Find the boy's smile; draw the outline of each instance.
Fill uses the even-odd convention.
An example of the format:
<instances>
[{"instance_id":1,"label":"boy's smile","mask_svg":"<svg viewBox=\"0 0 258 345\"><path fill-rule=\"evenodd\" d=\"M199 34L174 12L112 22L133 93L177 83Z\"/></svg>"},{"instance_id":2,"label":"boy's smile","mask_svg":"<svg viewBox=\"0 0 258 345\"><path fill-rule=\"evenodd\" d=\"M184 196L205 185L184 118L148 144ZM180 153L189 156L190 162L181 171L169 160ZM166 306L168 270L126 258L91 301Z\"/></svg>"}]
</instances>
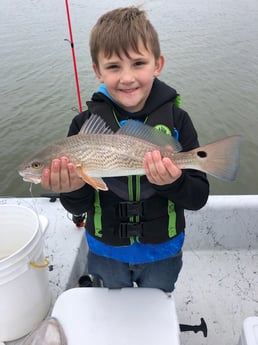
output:
<instances>
[{"instance_id":1,"label":"boy's smile","mask_svg":"<svg viewBox=\"0 0 258 345\"><path fill-rule=\"evenodd\" d=\"M121 52L120 57L114 54L110 57L106 57L103 52L100 52L98 58L98 66L94 65L92 66L100 82L104 83L109 93L113 100L126 110L133 113L139 111L143 108L146 101L152 88L153 78L158 76L163 68L164 60L163 56L160 56L156 62L152 52L146 49L140 41L138 53L132 49L128 49L128 56Z\"/></svg>"}]
</instances>

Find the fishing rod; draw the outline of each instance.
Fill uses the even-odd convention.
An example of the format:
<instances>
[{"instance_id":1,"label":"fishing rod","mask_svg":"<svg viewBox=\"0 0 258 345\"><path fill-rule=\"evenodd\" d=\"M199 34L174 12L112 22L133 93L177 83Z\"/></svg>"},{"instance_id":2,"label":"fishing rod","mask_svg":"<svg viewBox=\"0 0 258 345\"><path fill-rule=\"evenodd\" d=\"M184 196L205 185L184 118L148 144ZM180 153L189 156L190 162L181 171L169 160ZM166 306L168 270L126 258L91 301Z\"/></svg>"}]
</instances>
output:
<instances>
[{"instance_id":1,"label":"fishing rod","mask_svg":"<svg viewBox=\"0 0 258 345\"><path fill-rule=\"evenodd\" d=\"M70 40L66 39L64 40L69 42L71 46L72 56L73 62L74 72L76 87L78 103L79 111L82 112L82 106L80 93L80 89L78 76L76 60L75 53L74 44L73 39L71 22L70 15L68 0L65 0L67 17L68 22L68 26L70 38Z\"/></svg>"}]
</instances>

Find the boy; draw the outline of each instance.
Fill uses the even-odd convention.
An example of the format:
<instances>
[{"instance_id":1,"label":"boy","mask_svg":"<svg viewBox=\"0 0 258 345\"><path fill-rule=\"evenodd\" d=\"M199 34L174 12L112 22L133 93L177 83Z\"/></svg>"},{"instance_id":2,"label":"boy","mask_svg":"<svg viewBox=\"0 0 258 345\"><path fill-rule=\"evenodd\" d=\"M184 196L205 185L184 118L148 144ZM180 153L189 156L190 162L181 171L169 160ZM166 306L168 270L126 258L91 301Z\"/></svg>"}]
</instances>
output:
<instances>
[{"instance_id":1,"label":"boy","mask_svg":"<svg viewBox=\"0 0 258 345\"><path fill-rule=\"evenodd\" d=\"M139 287L159 288L167 292L172 292L182 265L182 250L185 223L184 209L197 210L205 205L209 192L209 186L205 173L192 170L181 170L170 160L161 156L159 151L148 152L144 159L145 176L137 176L104 178L109 190L97 192L77 176L74 165L65 157L53 160L51 167L42 172L42 187L61 193L60 199L65 209L74 214L87 213L86 224L86 235L89 247L88 260L88 272L102 280L105 287L112 288L131 287L135 281ZM101 84L99 91L93 94L91 101L87 102L88 109L75 117L72 121L68 135L77 134L85 120L95 113L102 117L112 130L117 131L127 119L134 119L166 131L170 135L179 134L179 140L185 152L199 146L197 134L187 113L176 106L178 95L174 89L157 79L164 65L164 58L161 54L157 32L146 17L145 12L136 7L115 9L101 16L91 32L90 47L94 71Z\"/></svg>"}]
</instances>

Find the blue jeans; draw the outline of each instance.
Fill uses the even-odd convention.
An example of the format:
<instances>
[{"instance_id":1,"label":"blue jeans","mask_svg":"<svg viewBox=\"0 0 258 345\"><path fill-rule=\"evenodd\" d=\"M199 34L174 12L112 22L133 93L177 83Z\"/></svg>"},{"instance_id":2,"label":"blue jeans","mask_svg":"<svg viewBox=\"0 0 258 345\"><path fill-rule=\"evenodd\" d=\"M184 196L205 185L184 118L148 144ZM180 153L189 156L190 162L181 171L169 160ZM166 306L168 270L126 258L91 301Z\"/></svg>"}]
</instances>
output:
<instances>
[{"instance_id":1,"label":"blue jeans","mask_svg":"<svg viewBox=\"0 0 258 345\"><path fill-rule=\"evenodd\" d=\"M130 264L117 261L112 259L97 255L89 250L88 257L88 273L102 280L104 286L111 289L128 287L132 287L134 282L140 287L158 288L166 292L171 292L174 290L176 281L183 264L182 259L182 253L181 251L177 254L167 259L143 264Z\"/></svg>"}]
</instances>

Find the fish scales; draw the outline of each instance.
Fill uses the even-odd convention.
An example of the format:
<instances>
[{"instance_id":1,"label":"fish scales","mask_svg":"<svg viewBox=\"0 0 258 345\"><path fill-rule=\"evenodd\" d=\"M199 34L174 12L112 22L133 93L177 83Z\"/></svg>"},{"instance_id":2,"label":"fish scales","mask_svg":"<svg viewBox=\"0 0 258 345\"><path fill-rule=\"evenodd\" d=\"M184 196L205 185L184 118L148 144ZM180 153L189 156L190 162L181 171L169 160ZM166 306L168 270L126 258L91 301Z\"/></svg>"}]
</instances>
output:
<instances>
[{"instance_id":1,"label":"fish scales","mask_svg":"<svg viewBox=\"0 0 258 345\"><path fill-rule=\"evenodd\" d=\"M90 134L86 135L82 135L74 137L69 137L66 143L62 143L61 146L63 146L62 151L67 157L77 165L80 164L83 166L87 167L87 171L90 176L95 177L121 176L126 171L143 173L143 161L145 154L151 150L157 149L160 150L160 147L139 139L125 135Z\"/></svg>"}]
</instances>

